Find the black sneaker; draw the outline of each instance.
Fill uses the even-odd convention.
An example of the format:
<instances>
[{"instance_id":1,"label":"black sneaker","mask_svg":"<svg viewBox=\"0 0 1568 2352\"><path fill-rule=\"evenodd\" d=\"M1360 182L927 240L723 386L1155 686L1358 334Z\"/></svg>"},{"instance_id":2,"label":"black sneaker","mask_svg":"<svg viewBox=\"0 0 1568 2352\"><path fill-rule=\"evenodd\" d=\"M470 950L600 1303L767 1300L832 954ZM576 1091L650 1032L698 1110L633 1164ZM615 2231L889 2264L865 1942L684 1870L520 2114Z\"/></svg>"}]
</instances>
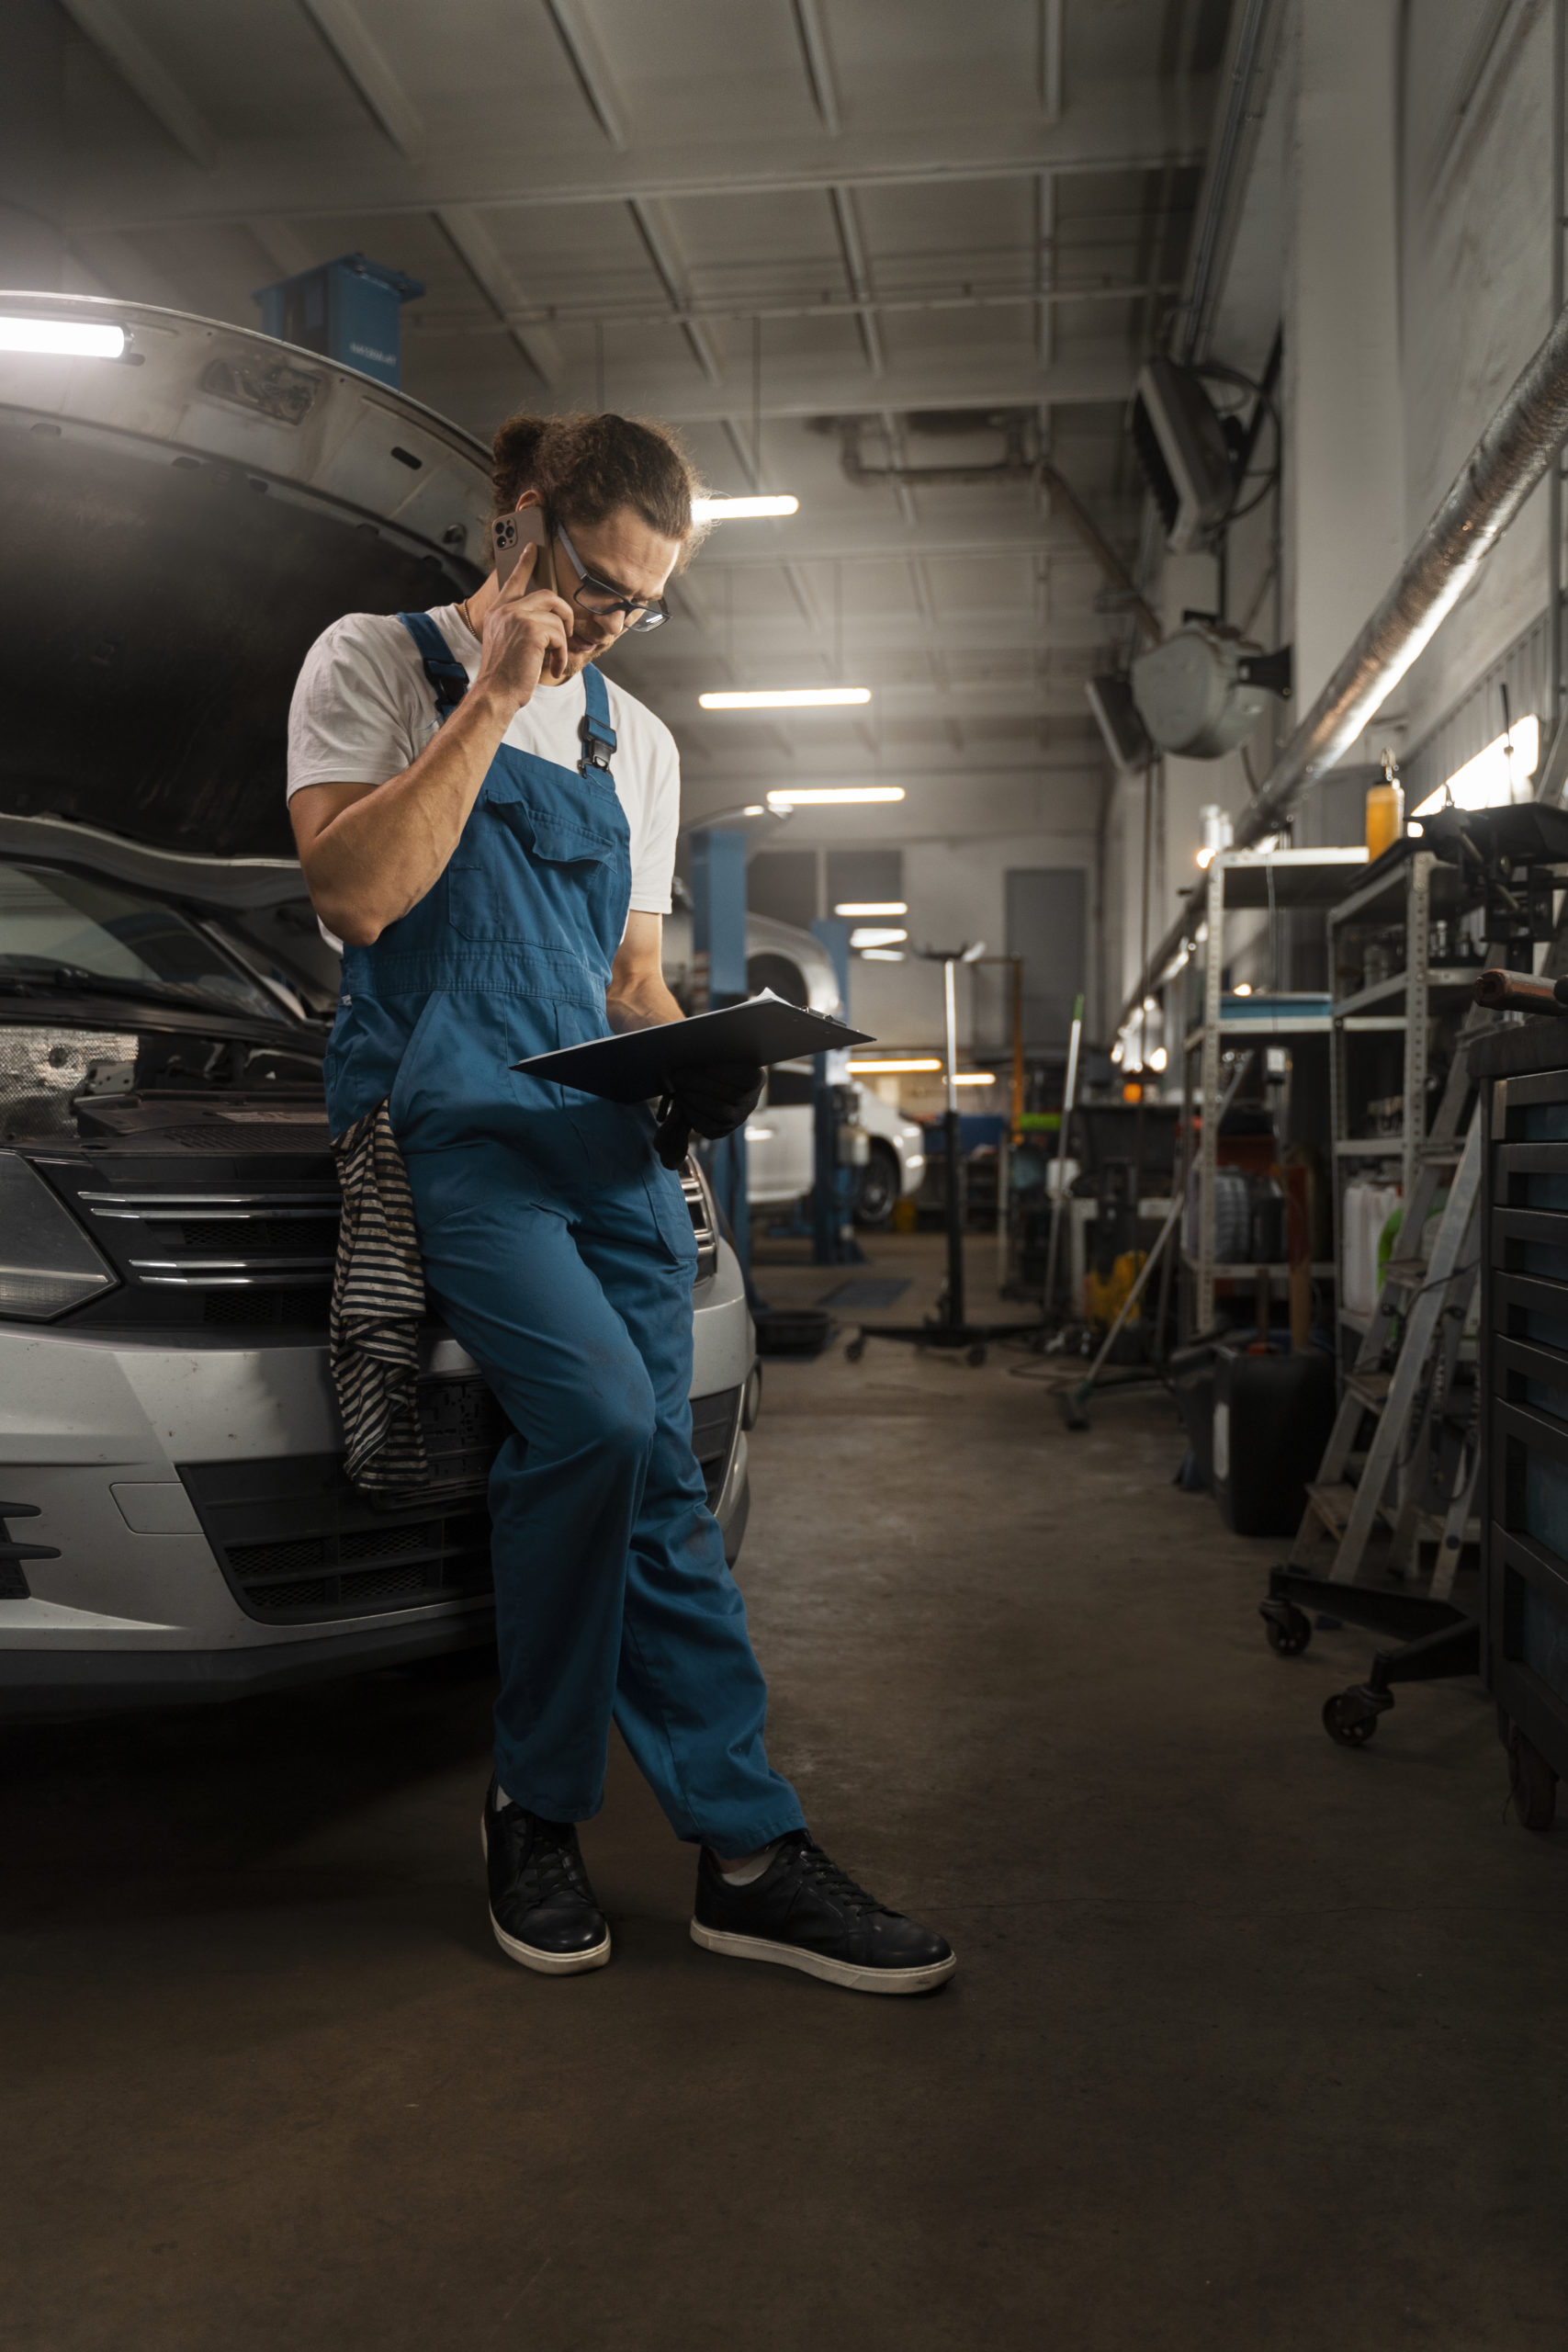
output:
<instances>
[{"instance_id":1,"label":"black sneaker","mask_svg":"<svg viewBox=\"0 0 1568 2352\"><path fill-rule=\"evenodd\" d=\"M481 1841L487 1862L491 1924L501 1949L524 1966L550 1975L580 1973L604 1966L611 1956L611 1939L607 1923L599 1910L581 1856L575 1825L549 1822L514 1804L497 1808L498 1783L492 1777L481 1822Z\"/></svg>"},{"instance_id":2,"label":"black sneaker","mask_svg":"<svg viewBox=\"0 0 1568 2352\"><path fill-rule=\"evenodd\" d=\"M700 1857L692 1939L707 1951L784 1965L850 1989L882 1995L928 1992L946 1981L955 1970L956 1959L943 1937L879 1905L830 1860L807 1831L785 1835L766 1871L749 1885L729 1884L705 1848Z\"/></svg>"}]
</instances>

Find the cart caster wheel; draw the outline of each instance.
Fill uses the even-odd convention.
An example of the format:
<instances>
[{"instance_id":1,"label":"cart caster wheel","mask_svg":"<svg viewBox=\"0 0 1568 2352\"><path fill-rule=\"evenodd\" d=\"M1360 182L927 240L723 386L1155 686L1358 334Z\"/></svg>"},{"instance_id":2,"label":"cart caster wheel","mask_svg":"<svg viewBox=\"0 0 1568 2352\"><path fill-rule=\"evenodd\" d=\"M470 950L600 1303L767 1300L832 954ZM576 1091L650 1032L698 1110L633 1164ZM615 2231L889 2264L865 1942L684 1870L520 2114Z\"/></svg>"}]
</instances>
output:
<instances>
[{"instance_id":1,"label":"cart caster wheel","mask_svg":"<svg viewBox=\"0 0 1568 2352\"><path fill-rule=\"evenodd\" d=\"M1322 1712L1324 1726L1329 1736L1338 1744L1352 1747L1361 1747L1371 1738L1376 1730L1380 1710L1371 1707L1359 1691L1352 1690L1333 1694L1325 1702Z\"/></svg>"},{"instance_id":2,"label":"cart caster wheel","mask_svg":"<svg viewBox=\"0 0 1568 2352\"><path fill-rule=\"evenodd\" d=\"M1261 1605L1267 1640L1270 1647L1280 1657L1294 1657L1305 1651L1312 1638L1313 1627L1310 1618L1293 1603L1275 1601Z\"/></svg>"},{"instance_id":3,"label":"cart caster wheel","mask_svg":"<svg viewBox=\"0 0 1568 2352\"><path fill-rule=\"evenodd\" d=\"M863 1337L857 1337L848 1342L845 1349L846 1361L852 1363L858 1363L863 1357L866 1343Z\"/></svg>"},{"instance_id":4,"label":"cart caster wheel","mask_svg":"<svg viewBox=\"0 0 1568 2352\"><path fill-rule=\"evenodd\" d=\"M1545 1758L1516 1724L1510 1728L1506 1742L1511 1801L1521 1825L1537 1833L1551 1829L1555 1813L1557 1777Z\"/></svg>"},{"instance_id":5,"label":"cart caster wheel","mask_svg":"<svg viewBox=\"0 0 1568 2352\"><path fill-rule=\"evenodd\" d=\"M972 1366L980 1367L987 1362L987 1351L986 1344L976 1343L966 1350L966 1362Z\"/></svg>"}]
</instances>

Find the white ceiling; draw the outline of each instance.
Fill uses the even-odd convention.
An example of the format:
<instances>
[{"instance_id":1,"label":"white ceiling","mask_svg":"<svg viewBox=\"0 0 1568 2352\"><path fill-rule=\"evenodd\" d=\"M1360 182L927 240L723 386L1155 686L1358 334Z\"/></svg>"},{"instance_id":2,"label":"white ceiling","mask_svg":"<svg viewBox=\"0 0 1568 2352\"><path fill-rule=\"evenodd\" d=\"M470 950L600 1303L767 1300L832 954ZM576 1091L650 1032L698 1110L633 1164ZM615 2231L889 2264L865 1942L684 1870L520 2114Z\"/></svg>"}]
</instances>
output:
<instances>
[{"instance_id":1,"label":"white ceiling","mask_svg":"<svg viewBox=\"0 0 1568 2352\"><path fill-rule=\"evenodd\" d=\"M721 526L679 584L676 621L617 657L618 672L676 727L698 810L778 782L905 780L942 783L945 831L960 776L1028 786L1037 812L1099 763L1081 685L1111 646L1100 571L1034 481L852 486L820 418L862 415L866 464L987 464L1002 453L994 432L942 437L909 426L911 412L1024 408L1105 533L1131 558L1140 506L1122 420L1134 376L1179 286L1230 0L13 0L30 75L11 74L13 109L27 106L2 190L63 228L71 284L255 324L254 287L354 248L423 277L429 291L404 311L404 388L483 435L512 408L607 405L676 421L714 489L792 491L802 511L787 523ZM869 710L775 721L698 713L702 687L839 682L872 687Z\"/></svg>"}]
</instances>

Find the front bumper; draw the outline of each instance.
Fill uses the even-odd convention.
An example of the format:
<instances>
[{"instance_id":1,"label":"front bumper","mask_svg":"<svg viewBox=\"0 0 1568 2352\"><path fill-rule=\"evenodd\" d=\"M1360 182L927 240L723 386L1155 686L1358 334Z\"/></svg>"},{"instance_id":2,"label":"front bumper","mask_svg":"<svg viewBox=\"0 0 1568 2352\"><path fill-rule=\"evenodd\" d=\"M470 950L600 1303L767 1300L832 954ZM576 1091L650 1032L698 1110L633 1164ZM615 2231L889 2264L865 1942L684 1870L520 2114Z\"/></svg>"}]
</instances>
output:
<instances>
[{"instance_id":1,"label":"front bumper","mask_svg":"<svg viewBox=\"0 0 1568 2352\"><path fill-rule=\"evenodd\" d=\"M0 1326L0 1539L45 1554L21 1563L28 1597L0 1598L0 1713L157 1700L218 1699L282 1682L398 1662L490 1639L494 1610L487 1590L402 1606L383 1584L377 1607L259 1615L213 1547L211 1514L198 1515L193 1464L243 1486L246 1464L265 1469L268 1491L278 1489L280 1465L298 1458L302 1480L341 1452L341 1430L323 1344L166 1345ZM734 1392L737 1408L708 1469L710 1496L732 1559L745 1524L746 1448L738 1409L755 1350L739 1269L728 1247L694 1295L694 1410L713 1430L716 1399ZM450 1337L430 1335L425 1370L447 1378L474 1371L469 1359ZM469 1490L460 1507L483 1514L482 1490Z\"/></svg>"}]
</instances>

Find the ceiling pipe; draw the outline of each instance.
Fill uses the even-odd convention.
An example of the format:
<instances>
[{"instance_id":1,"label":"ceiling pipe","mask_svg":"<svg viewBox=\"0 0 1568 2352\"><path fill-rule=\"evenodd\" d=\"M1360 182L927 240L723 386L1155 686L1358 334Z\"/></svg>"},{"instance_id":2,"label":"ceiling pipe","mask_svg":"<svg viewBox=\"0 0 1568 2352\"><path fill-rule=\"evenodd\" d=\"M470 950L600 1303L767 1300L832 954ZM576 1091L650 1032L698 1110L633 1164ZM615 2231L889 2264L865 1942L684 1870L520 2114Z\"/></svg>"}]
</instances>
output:
<instances>
[{"instance_id":1,"label":"ceiling pipe","mask_svg":"<svg viewBox=\"0 0 1568 2352\"><path fill-rule=\"evenodd\" d=\"M1493 416L1391 587L1359 632L1235 825L1235 846L1245 847L1277 831L1304 790L1345 756L1473 581L1482 564L1546 473L1568 430L1568 313L1565 308ZM1119 1018L1122 1028L1201 920L1201 882L1147 962Z\"/></svg>"},{"instance_id":2,"label":"ceiling pipe","mask_svg":"<svg viewBox=\"0 0 1568 2352\"><path fill-rule=\"evenodd\" d=\"M1070 483L1043 454L1031 452L1029 442L1034 420L1028 412L1010 411L968 416L953 412L941 423L917 415L909 420L916 430L976 432L994 429L1004 435L1004 457L984 465L865 465L860 441L865 418L854 416L821 420L818 429L838 428L840 437L840 464L846 479L858 487L886 483L911 488L936 482L970 484L1003 481L1040 481L1060 504L1071 526L1152 644L1160 642L1163 634L1160 622L1122 562Z\"/></svg>"}]
</instances>

